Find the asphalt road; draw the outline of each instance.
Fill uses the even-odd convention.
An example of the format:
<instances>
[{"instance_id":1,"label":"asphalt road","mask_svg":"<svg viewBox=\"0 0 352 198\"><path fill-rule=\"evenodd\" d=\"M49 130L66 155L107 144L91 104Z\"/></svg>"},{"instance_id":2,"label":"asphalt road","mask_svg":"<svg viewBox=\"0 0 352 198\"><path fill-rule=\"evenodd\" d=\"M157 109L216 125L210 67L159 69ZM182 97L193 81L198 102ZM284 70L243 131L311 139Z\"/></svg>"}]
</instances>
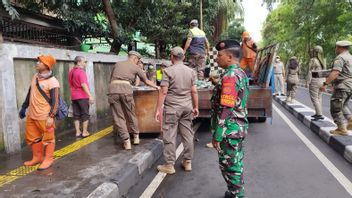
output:
<instances>
[{"instance_id":1,"label":"asphalt road","mask_svg":"<svg viewBox=\"0 0 352 198\"><path fill-rule=\"evenodd\" d=\"M273 110L273 120L268 120L264 123L251 123L245 145L245 196L249 198L346 198L351 196L333 175L313 153L298 137L288 125L283 118L279 116L277 112ZM180 165L182 157L180 157L176 164L176 175L166 176L154 194L153 198L186 198L190 197L201 198L222 198L227 187L218 168L217 157L216 151L203 146L210 140L211 136L208 123L203 121L201 127L196 134L200 141L195 143L195 157L193 160L193 171L189 173L183 171ZM352 165L350 164L294 117L281 107L277 102L272 103L278 107L299 130L306 137L316 146L349 181L352 181ZM162 163L162 158L158 163L153 167L148 172L138 184L131 189L126 197L130 198L139 197L151 182L157 173L156 169L156 165ZM300 89L296 99L309 106L310 100L304 99L305 95L304 90ZM323 99L328 102L326 97Z\"/></svg>"}]
</instances>

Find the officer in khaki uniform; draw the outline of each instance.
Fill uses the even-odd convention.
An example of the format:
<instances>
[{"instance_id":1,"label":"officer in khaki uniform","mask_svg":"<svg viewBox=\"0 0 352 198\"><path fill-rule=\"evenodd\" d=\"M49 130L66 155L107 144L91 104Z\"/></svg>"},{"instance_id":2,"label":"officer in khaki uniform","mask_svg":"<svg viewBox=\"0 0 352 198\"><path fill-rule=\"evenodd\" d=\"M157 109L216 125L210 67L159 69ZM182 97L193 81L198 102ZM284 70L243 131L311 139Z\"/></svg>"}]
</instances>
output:
<instances>
[{"instance_id":1,"label":"officer in khaki uniform","mask_svg":"<svg viewBox=\"0 0 352 198\"><path fill-rule=\"evenodd\" d=\"M330 112L332 117L334 121L338 128L329 133L336 135L348 135L348 130L352 130L352 116L350 108L348 107L348 103L352 96L352 56L349 52L349 49L352 44L350 41L337 41L335 51L337 55L334 61L332 71L323 84L321 88L322 91L326 91L325 90L326 85L332 83L334 90L330 100Z\"/></svg>"},{"instance_id":2,"label":"officer in khaki uniform","mask_svg":"<svg viewBox=\"0 0 352 198\"><path fill-rule=\"evenodd\" d=\"M190 68L183 64L184 54L182 47L176 47L171 50L171 59L172 65L164 69L163 73L163 77L159 94L158 102L155 115L155 120L160 121L161 115L160 109L164 103L164 106L162 123L162 127L164 146L164 151L163 153L166 163L157 167L158 171L173 175L175 171L174 165L176 160L176 137L178 132L180 133L182 142L185 149L183 156L183 160L182 164L186 172L192 170L191 163L194 151L194 132L192 128L192 121L193 117L197 117L199 113L198 108L198 97L196 85L196 73Z\"/></svg>"},{"instance_id":3,"label":"officer in khaki uniform","mask_svg":"<svg viewBox=\"0 0 352 198\"><path fill-rule=\"evenodd\" d=\"M274 66L275 84L275 95L279 95L284 96L284 81L285 73L284 64L280 61L280 57L278 55L275 60Z\"/></svg>"},{"instance_id":4,"label":"officer in khaki uniform","mask_svg":"<svg viewBox=\"0 0 352 198\"><path fill-rule=\"evenodd\" d=\"M320 89L320 88L325 80L324 78L313 78L312 76L312 72L318 72L322 70L326 69L326 63L323 54L323 48L320 46L315 46L313 49L313 54L311 60L310 58L308 73L307 83L309 86L309 91L311 100L315 109L315 115L311 116L313 117L312 121L316 121L324 119L323 115L322 114L322 93Z\"/></svg>"},{"instance_id":5,"label":"officer in khaki uniform","mask_svg":"<svg viewBox=\"0 0 352 198\"><path fill-rule=\"evenodd\" d=\"M290 58L287 70L287 95L286 102L289 103L294 103L296 94L296 92L299 81L300 66L299 64L296 56L294 56Z\"/></svg>"},{"instance_id":6,"label":"officer in khaki uniform","mask_svg":"<svg viewBox=\"0 0 352 198\"><path fill-rule=\"evenodd\" d=\"M130 136L126 124L126 120L129 125L129 127L134 136L133 144L137 145L140 142L139 137L139 132L138 125L135 113L135 106L133 96L132 83L136 80L136 75L147 85L156 88L158 88L154 83L147 79L145 73L141 68L137 66L142 56L137 52L131 50L128 55L128 60L119 62L116 63L112 71L110 80L109 89L108 99L112 113L113 118L114 122L114 129L115 139L117 134L119 135L124 142L123 145L124 149L129 150L131 149Z\"/></svg>"}]
</instances>

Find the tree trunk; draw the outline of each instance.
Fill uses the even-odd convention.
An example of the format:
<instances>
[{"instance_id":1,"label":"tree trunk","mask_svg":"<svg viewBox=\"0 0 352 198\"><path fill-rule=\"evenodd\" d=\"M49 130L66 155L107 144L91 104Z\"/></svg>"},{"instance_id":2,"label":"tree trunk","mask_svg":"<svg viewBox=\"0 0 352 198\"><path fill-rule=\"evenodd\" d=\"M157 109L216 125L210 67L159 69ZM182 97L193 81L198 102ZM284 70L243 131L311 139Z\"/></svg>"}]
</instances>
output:
<instances>
[{"instance_id":1,"label":"tree trunk","mask_svg":"<svg viewBox=\"0 0 352 198\"><path fill-rule=\"evenodd\" d=\"M111 32L113 40L113 41L111 44L111 48L110 52L113 52L118 54L121 48L122 43L121 42L119 39L118 28L117 20L115 15L114 14L110 1L111 0L102 0L102 1L104 8L105 14L106 14L110 24L111 28Z\"/></svg>"},{"instance_id":2,"label":"tree trunk","mask_svg":"<svg viewBox=\"0 0 352 198\"><path fill-rule=\"evenodd\" d=\"M164 41L160 41L159 43L160 47L160 57L164 59L167 58L166 55L166 43Z\"/></svg>"},{"instance_id":3,"label":"tree trunk","mask_svg":"<svg viewBox=\"0 0 352 198\"><path fill-rule=\"evenodd\" d=\"M159 43L160 43L157 39L155 42L155 57L156 59L160 59L160 47Z\"/></svg>"}]
</instances>

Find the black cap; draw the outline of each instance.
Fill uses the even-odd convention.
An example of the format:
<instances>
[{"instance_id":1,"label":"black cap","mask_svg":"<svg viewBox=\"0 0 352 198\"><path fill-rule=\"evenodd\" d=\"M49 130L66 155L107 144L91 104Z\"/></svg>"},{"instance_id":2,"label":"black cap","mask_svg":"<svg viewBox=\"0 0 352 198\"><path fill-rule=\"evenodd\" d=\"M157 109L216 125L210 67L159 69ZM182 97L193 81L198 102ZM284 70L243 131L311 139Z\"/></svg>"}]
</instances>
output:
<instances>
[{"instance_id":1,"label":"black cap","mask_svg":"<svg viewBox=\"0 0 352 198\"><path fill-rule=\"evenodd\" d=\"M225 40L218 42L218 43L215 48L219 51L230 48L240 47L240 43L238 41L229 39L230 40Z\"/></svg>"}]
</instances>

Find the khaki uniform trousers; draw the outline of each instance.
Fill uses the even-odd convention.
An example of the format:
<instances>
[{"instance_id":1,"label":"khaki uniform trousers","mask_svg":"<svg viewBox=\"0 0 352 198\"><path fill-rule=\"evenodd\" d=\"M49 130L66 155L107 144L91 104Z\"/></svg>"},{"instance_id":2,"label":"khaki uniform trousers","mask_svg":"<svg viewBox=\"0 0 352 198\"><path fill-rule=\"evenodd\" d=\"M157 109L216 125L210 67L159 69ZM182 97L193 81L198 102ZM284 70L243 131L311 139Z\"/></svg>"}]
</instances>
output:
<instances>
[{"instance_id":1,"label":"khaki uniform trousers","mask_svg":"<svg viewBox=\"0 0 352 198\"><path fill-rule=\"evenodd\" d=\"M194 132L192 128L192 108L182 108L172 109L168 107L164 107L162 133L163 131L164 153L163 151L164 158L166 163L174 165L176 160L176 141L177 133L179 132L181 136L181 141L184 147L184 151L183 158L186 160L190 160L193 158L194 148Z\"/></svg>"},{"instance_id":2,"label":"khaki uniform trousers","mask_svg":"<svg viewBox=\"0 0 352 198\"><path fill-rule=\"evenodd\" d=\"M309 91L311 100L315 109L316 115L322 115L322 91L321 93L320 88L323 84L323 83L321 79L312 79L309 85Z\"/></svg>"},{"instance_id":3,"label":"khaki uniform trousers","mask_svg":"<svg viewBox=\"0 0 352 198\"><path fill-rule=\"evenodd\" d=\"M275 93L285 94L284 93L284 81L283 74L275 74Z\"/></svg>"},{"instance_id":4,"label":"khaki uniform trousers","mask_svg":"<svg viewBox=\"0 0 352 198\"><path fill-rule=\"evenodd\" d=\"M197 74L197 79L202 80L204 79L205 66L206 60L204 55L189 55L189 65Z\"/></svg>"},{"instance_id":5,"label":"khaki uniform trousers","mask_svg":"<svg viewBox=\"0 0 352 198\"><path fill-rule=\"evenodd\" d=\"M287 85L287 98L291 98L289 99L294 100L296 95L297 85L296 83L292 83L288 82Z\"/></svg>"},{"instance_id":6,"label":"khaki uniform trousers","mask_svg":"<svg viewBox=\"0 0 352 198\"><path fill-rule=\"evenodd\" d=\"M352 97L352 90L345 90L335 89L331 97L330 102L330 112L333 119L336 125L340 126L346 124L348 120L352 119L352 115L351 111L349 107L349 101Z\"/></svg>"},{"instance_id":7,"label":"khaki uniform trousers","mask_svg":"<svg viewBox=\"0 0 352 198\"><path fill-rule=\"evenodd\" d=\"M111 94L113 95L109 95L108 99L112 113L114 123L113 128L114 126L114 135L118 134L121 138L122 140L126 140L130 138L129 133L127 126L128 123L130 131L130 132L134 134L139 134L138 123L135 112L135 105L133 97L133 94Z\"/></svg>"}]
</instances>

